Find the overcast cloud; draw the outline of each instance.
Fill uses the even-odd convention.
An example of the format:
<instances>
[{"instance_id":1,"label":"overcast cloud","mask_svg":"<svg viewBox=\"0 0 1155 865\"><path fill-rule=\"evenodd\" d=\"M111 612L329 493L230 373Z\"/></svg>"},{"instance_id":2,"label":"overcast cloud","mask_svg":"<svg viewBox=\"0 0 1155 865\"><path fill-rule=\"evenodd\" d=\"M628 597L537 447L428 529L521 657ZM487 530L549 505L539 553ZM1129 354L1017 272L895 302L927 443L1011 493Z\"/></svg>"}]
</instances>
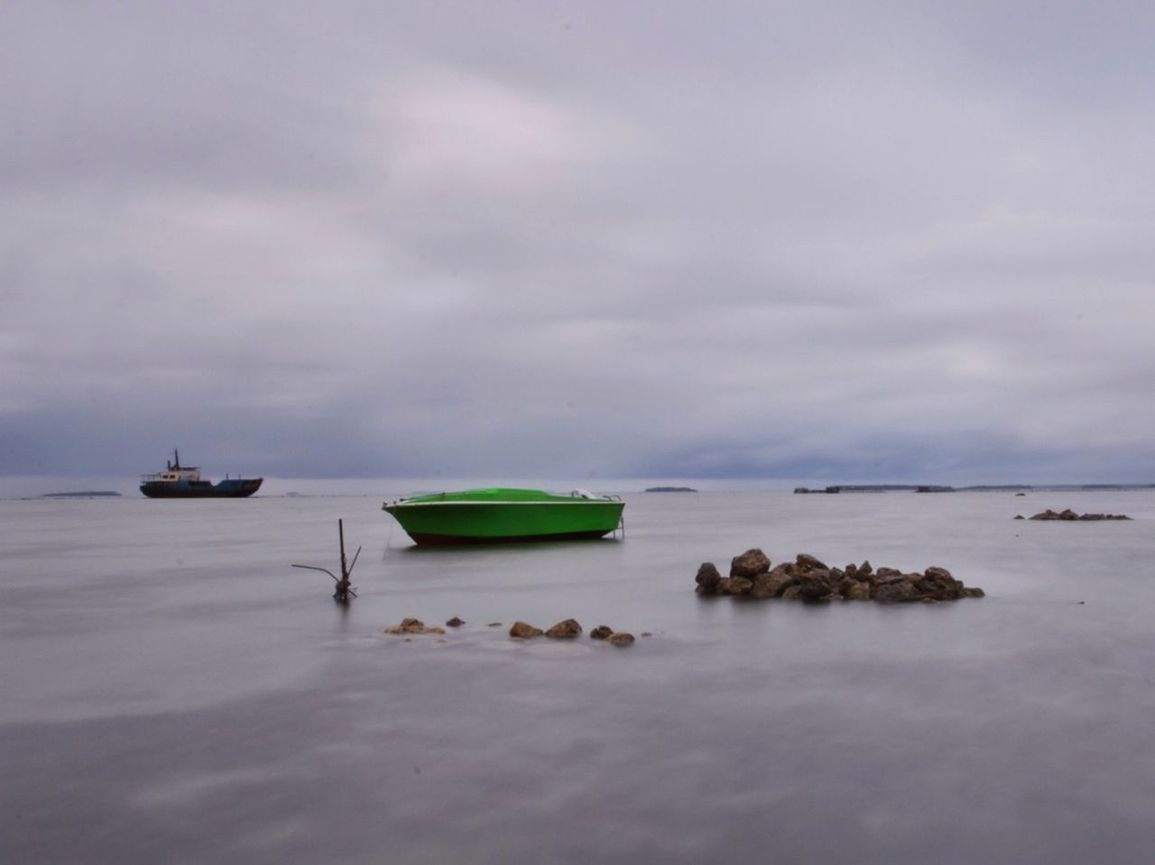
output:
<instances>
[{"instance_id":1,"label":"overcast cloud","mask_svg":"<svg viewBox=\"0 0 1155 865\"><path fill-rule=\"evenodd\" d=\"M1148 2L800 3L748 2L58 3L0 2L0 474L114 474L153 470L174 444L200 463L281 476L749 477L946 482L1155 481L1155 353L1150 336L1155 300L1155 6Z\"/></svg>"}]
</instances>

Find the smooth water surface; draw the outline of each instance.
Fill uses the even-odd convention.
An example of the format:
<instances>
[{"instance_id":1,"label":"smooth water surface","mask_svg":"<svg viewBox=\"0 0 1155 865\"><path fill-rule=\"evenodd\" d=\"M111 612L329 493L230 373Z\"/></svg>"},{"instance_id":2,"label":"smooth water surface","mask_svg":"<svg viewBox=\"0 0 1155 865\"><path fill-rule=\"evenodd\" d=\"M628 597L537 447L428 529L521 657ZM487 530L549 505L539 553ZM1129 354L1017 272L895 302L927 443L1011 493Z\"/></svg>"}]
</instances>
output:
<instances>
[{"instance_id":1,"label":"smooth water surface","mask_svg":"<svg viewBox=\"0 0 1155 865\"><path fill-rule=\"evenodd\" d=\"M624 539L549 545L438 550L416 549L379 506L403 488L374 497L258 497L237 501L0 500L0 861L16 863L439 863L570 862L1147 863L1155 846L1155 688L1154 493L1138 492L790 495L782 492L629 494ZM696 597L693 576L703 560L719 564L755 545L777 562L806 551L834 565L865 559L907 570L940 564L989 597L934 605L748 603ZM517 618L545 627L566 617L649 635L624 651L590 640L513 642L506 631ZM360 595L346 609L332 603L327 575L288 567L292 562L336 568L336 518L343 517L349 550L364 546L353 577ZM1068 524L1013 521L1047 507L1129 513L1135 521ZM468 624L443 636L391 637L381 630L409 615L438 625L456 614Z\"/></svg>"}]
</instances>

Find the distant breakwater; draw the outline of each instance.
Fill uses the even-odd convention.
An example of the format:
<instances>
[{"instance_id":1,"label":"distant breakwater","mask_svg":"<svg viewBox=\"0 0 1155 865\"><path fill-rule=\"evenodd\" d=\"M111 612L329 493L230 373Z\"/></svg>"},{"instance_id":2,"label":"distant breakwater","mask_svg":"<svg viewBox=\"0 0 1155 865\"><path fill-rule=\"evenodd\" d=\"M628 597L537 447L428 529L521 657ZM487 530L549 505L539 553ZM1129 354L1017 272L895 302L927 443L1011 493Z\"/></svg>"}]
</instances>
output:
<instances>
[{"instance_id":1,"label":"distant breakwater","mask_svg":"<svg viewBox=\"0 0 1155 865\"><path fill-rule=\"evenodd\" d=\"M1017 493L1051 491L1107 491L1146 490L1155 489L1155 484L1093 484L1071 485L973 485L958 487L946 485L866 484L837 484L821 488L797 487L792 491L796 494L884 493L889 492L940 493L963 492L1013 492Z\"/></svg>"}]
</instances>

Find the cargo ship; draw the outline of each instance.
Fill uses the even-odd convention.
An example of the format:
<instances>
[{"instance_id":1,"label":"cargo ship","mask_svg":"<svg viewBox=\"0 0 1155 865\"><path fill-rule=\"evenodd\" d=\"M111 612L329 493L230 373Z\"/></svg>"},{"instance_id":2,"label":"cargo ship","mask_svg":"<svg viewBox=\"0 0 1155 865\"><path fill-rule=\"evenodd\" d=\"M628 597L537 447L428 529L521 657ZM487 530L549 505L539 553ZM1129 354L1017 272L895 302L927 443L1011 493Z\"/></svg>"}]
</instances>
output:
<instances>
[{"instance_id":1,"label":"cargo ship","mask_svg":"<svg viewBox=\"0 0 1155 865\"><path fill-rule=\"evenodd\" d=\"M140 490L146 496L152 498L240 498L250 496L260 488L264 478L228 478L215 484L202 478L198 467L181 466L179 459L179 452L174 449L174 460L166 462L166 471L142 476Z\"/></svg>"}]
</instances>

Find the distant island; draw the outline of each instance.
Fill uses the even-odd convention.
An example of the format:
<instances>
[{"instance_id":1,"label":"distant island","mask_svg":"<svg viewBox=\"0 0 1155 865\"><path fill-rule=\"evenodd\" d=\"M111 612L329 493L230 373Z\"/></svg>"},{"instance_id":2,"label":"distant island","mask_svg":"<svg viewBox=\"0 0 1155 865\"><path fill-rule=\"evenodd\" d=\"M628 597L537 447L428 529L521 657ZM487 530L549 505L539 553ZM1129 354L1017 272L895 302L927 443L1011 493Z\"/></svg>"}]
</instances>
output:
<instances>
[{"instance_id":1,"label":"distant island","mask_svg":"<svg viewBox=\"0 0 1155 865\"><path fill-rule=\"evenodd\" d=\"M690 487L678 486L658 486L645 489L645 492L657 492L661 493L684 492L699 492L695 489Z\"/></svg>"},{"instance_id":2,"label":"distant island","mask_svg":"<svg viewBox=\"0 0 1155 865\"><path fill-rule=\"evenodd\" d=\"M122 493L114 491L79 491L77 492L62 492L43 494L41 498L82 498L105 497L120 497Z\"/></svg>"}]
</instances>

